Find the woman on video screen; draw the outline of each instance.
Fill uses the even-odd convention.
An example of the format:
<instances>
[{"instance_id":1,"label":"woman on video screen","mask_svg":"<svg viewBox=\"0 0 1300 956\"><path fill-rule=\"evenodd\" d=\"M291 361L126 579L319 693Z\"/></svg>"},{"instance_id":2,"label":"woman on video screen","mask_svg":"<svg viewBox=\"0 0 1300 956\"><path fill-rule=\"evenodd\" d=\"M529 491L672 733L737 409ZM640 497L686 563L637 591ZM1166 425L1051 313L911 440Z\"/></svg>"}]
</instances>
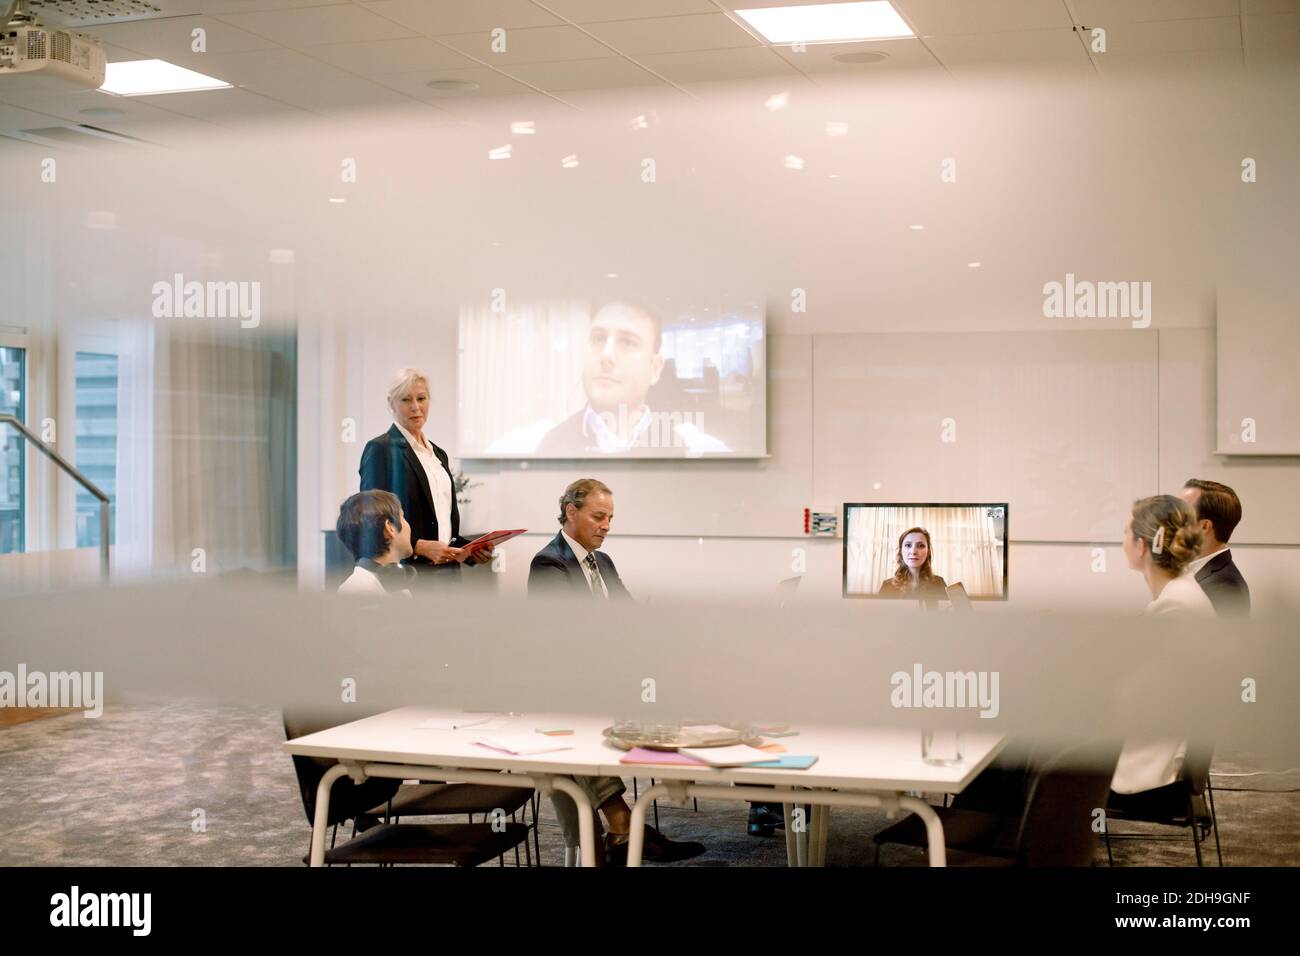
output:
<instances>
[{"instance_id":1,"label":"woman on video screen","mask_svg":"<svg viewBox=\"0 0 1300 956\"><path fill-rule=\"evenodd\" d=\"M931 542L929 532L919 526L906 530L900 537L896 554L897 569L894 576L882 582L878 594L883 597L911 598L925 600L936 600L946 596L946 583L942 577L931 573Z\"/></svg>"}]
</instances>

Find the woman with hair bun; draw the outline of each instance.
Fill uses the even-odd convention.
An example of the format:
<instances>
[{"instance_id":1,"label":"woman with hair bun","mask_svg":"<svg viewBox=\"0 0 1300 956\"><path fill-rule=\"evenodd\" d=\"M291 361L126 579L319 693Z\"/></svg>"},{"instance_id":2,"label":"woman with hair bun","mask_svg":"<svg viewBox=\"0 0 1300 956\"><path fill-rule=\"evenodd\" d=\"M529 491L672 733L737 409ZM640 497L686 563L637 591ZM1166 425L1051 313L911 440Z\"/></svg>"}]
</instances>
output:
<instances>
[{"instance_id":1,"label":"woman with hair bun","mask_svg":"<svg viewBox=\"0 0 1300 956\"><path fill-rule=\"evenodd\" d=\"M1143 574L1153 599L1144 611L1147 615L1165 617L1213 618L1213 606L1194 577L1183 573L1187 566L1198 557L1202 534L1195 513L1185 501L1172 495L1158 495L1135 501L1126 529L1123 548L1130 568Z\"/></svg>"},{"instance_id":2,"label":"woman with hair bun","mask_svg":"<svg viewBox=\"0 0 1300 956\"><path fill-rule=\"evenodd\" d=\"M1185 501L1172 495L1158 495L1136 501L1125 529L1123 548L1130 568L1143 574L1153 599L1145 608L1145 615L1173 621L1212 620L1215 616L1214 607L1192 573L1185 573L1187 566L1197 558L1201 541L1201 531L1195 513ZM1187 746L1186 740L1156 740L1134 739L1125 741L1112 780L1109 807L1120 811L1133 804L1128 796L1173 786L1181 774Z\"/></svg>"}]
</instances>

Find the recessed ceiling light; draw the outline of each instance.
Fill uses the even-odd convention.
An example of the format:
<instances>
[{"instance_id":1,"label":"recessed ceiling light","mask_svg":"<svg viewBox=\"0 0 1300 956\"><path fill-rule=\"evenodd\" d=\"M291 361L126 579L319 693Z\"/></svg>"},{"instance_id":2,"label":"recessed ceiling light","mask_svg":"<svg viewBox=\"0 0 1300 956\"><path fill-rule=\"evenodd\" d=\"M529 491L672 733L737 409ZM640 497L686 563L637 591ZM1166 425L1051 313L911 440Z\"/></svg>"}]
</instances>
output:
<instances>
[{"instance_id":1,"label":"recessed ceiling light","mask_svg":"<svg viewBox=\"0 0 1300 956\"><path fill-rule=\"evenodd\" d=\"M915 231L923 230L925 227L921 224L913 224L908 227L912 230L917 230Z\"/></svg>"},{"instance_id":2,"label":"recessed ceiling light","mask_svg":"<svg viewBox=\"0 0 1300 956\"><path fill-rule=\"evenodd\" d=\"M785 108L789 102L789 95L786 91L772 96L765 101L765 107L770 112L774 112Z\"/></svg>"},{"instance_id":3,"label":"recessed ceiling light","mask_svg":"<svg viewBox=\"0 0 1300 956\"><path fill-rule=\"evenodd\" d=\"M468 93L476 91L481 87L479 83L466 80L444 79L437 79L426 82L426 87L440 95L454 95Z\"/></svg>"},{"instance_id":4,"label":"recessed ceiling light","mask_svg":"<svg viewBox=\"0 0 1300 956\"><path fill-rule=\"evenodd\" d=\"M973 269L981 267L982 263L977 261L975 262L968 262L968 267Z\"/></svg>"},{"instance_id":5,"label":"recessed ceiling light","mask_svg":"<svg viewBox=\"0 0 1300 956\"><path fill-rule=\"evenodd\" d=\"M868 0L864 2L833 3L740 10L734 11L771 43L818 42L836 42L911 37L916 36L887 0Z\"/></svg>"},{"instance_id":6,"label":"recessed ceiling light","mask_svg":"<svg viewBox=\"0 0 1300 956\"><path fill-rule=\"evenodd\" d=\"M155 95L160 94L231 88L227 82L157 59L132 61L121 61L107 64L106 79L100 89L105 92L121 96Z\"/></svg>"},{"instance_id":7,"label":"recessed ceiling light","mask_svg":"<svg viewBox=\"0 0 1300 956\"><path fill-rule=\"evenodd\" d=\"M787 155L784 159L784 166L789 169L800 170L804 168L804 160L798 156L792 155Z\"/></svg>"},{"instance_id":8,"label":"recessed ceiling light","mask_svg":"<svg viewBox=\"0 0 1300 956\"><path fill-rule=\"evenodd\" d=\"M827 136L843 136L847 135L849 131L849 127L848 123L839 121L828 121L825 128Z\"/></svg>"},{"instance_id":9,"label":"recessed ceiling light","mask_svg":"<svg viewBox=\"0 0 1300 956\"><path fill-rule=\"evenodd\" d=\"M508 144L489 150L488 157L491 160L500 160L512 158L512 146Z\"/></svg>"},{"instance_id":10,"label":"recessed ceiling light","mask_svg":"<svg viewBox=\"0 0 1300 956\"><path fill-rule=\"evenodd\" d=\"M536 132L534 121L517 121L511 123L511 132L515 135L534 135Z\"/></svg>"},{"instance_id":11,"label":"recessed ceiling light","mask_svg":"<svg viewBox=\"0 0 1300 956\"><path fill-rule=\"evenodd\" d=\"M341 204L346 202L346 199L341 197L329 197L328 202L335 204Z\"/></svg>"},{"instance_id":12,"label":"recessed ceiling light","mask_svg":"<svg viewBox=\"0 0 1300 956\"><path fill-rule=\"evenodd\" d=\"M618 278L618 274L613 272L609 272L606 277L610 279L614 279Z\"/></svg>"},{"instance_id":13,"label":"recessed ceiling light","mask_svg":"<svg viewBox=\"0 0 1300 956\"><path fill-rule=\"evenodd\" d=\"M858 51L840 53L832 55L831 59L839 63L849 65L861 65L877 63L888 59L888 54L876 51Z\"/></svg>"}]
</instances>

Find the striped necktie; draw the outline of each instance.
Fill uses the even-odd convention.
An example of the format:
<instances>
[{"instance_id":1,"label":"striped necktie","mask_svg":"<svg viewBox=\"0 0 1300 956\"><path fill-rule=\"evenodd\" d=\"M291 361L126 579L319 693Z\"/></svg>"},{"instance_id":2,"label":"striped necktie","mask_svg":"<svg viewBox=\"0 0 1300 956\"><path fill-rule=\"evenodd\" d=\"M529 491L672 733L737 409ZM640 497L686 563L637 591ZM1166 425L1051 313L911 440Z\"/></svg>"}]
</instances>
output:
<instances>
[{"instance_id":1,"label":"striped necktie","mask_svg":"<svg viewBox=\"0 0 1300 956\"><path fill-rule=\"evenodd\" d=\"M594 556L594 552L589 552L585 559L585 563L590 570L591 574L591 579L590 584L593 597L600 599L604 599L607 597L598 565Z\"/></svg>"}]
</instances>

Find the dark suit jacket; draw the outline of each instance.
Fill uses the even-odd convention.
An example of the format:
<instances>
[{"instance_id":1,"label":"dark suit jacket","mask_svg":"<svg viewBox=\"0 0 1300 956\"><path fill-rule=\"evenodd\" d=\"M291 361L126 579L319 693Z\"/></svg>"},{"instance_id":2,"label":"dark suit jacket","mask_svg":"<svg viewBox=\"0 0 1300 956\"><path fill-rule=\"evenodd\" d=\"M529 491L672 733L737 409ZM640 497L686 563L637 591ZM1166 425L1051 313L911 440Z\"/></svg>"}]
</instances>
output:
<instances>
[{"instance_id":1,"label":"dark suit jacket","mask_svg":"<svg viewBox=\"0 0 1300 956\"><path fill-rule=\"evenodd\" d=\"M528 596L575 596L590 601L592 596L584 571L562 534L558 534L535 555L531 562L528 581ZM595 551L596 561L611 600L631 600L631 596L624 585L612 560L601 551Z\"/></svg>"},{"instance_id":2,"label":"dark suit jacket","mask_svg":"<svg viewBox=\"0 0 1300 956\"><path fill-rule=\"evenodd\" d=\"M453 489L449 530L439 528L427 475L420 461L395 423L386 433L369 441L363 451L360 467L360 490L384 490L395 494L401 503L405 517L411 527L412 546L417 540L444 541L455 548L467 543L459 534L459 513L454 484L445 451L430 441L432 450L451 481ZM461 566L455 562L436 566L423 557L415 556L407 561L422 571L459 572Z\"/></svg>"},{"instance_id":3,"label":"dark suit jacket","mask_svg":"<svg viewBox=\"0 0 1300 956\"><path fill-rule=\"evenodd\" d=\"M1232 559L1231 551L1227 550L1206 563L1194 576L1213 605L1218 617L1248 616L1250 612L1250 596L1248 586Z\"/></svg>"}]
</instances>

